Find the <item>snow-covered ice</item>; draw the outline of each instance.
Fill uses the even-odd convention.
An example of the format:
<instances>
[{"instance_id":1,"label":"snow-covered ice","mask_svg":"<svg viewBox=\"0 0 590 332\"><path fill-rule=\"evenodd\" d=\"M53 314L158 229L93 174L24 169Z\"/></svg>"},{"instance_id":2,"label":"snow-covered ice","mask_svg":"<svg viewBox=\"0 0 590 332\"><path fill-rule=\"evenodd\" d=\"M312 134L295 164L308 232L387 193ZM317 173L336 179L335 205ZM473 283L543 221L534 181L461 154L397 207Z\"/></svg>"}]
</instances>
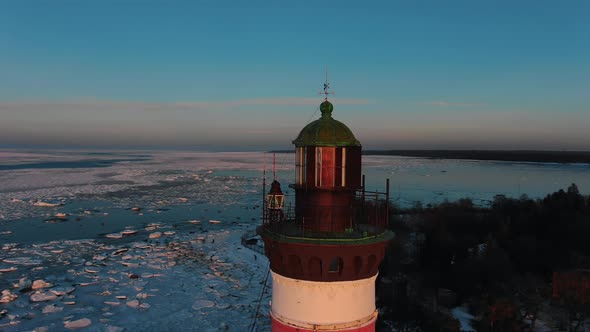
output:
<instances>
[{"instance_id":1,"label":"snow-covered ice","mask_svg":"<svg viewBox=\"0 0 590 332\"><path fill-rule=\"evenodd\" d=\"M241 236L259 223L260 166L265 154L254 154L254 160L243 158L244 154L184 153L171 152L140 159L114 163L108 167L44 168L19 168L0 170L0 204L2 244L0 248L0 287L2 291L0 331L45 331L58 330L117 331L128 330L247 331L256 312L268 261L260 254L241 245ZM71 152L57 157L51 154L16 154L0 160L0 164L52 162L63 160L74 163L86 159ZM271 291L267 288L256 325L258 331L269 331L268 306ZM233 168L252 172L244 176L231 175ZM216 221L216 223L197 223L195 218ZM92 159L115 158L98 155Z\"/></svg>"},{"instance_id":2,"label":"snow-covered ice","mask_svg":"<svg viewBox=\"0 0 590 332\"><path fill-rule=\"evenodd\" d=\"M146 237L118 244L109 244L96 240L74 241L55 241L48 243L15 247L2 252L2 260L8 260L12 257L29 257L40 262L40 270L37 265L28 265L17 274L2 274L2 287L8 287L2 294L2 307L7 309L11 319L4 317L0 320L0 326L7 331L30 330L43 326L57 330L67 317L72 326L79 326L75 322L86 319L92 320L88 327L102 332L110 325L134 330L186 330L199 331L218 329L220 322L225 322L229 331L242 331L247 329L255 312L262 281L268 267L266 261L257 253L241 246L240 238L247 228L238 226L233 229L203 232L198 235L194 232L177 233L165 238L150 240ZM268 320L263 312L258 322L260 332L268 328ZM19 290L23 285L20 280L25 277L36 280L27 288ZM61 248L64 252L59 255L46 255L52 248ZM262 303L263 310L268 311L268 293ZM197 240L197 236L205 236L205 241Z\"/></svg>"}]
</instances>

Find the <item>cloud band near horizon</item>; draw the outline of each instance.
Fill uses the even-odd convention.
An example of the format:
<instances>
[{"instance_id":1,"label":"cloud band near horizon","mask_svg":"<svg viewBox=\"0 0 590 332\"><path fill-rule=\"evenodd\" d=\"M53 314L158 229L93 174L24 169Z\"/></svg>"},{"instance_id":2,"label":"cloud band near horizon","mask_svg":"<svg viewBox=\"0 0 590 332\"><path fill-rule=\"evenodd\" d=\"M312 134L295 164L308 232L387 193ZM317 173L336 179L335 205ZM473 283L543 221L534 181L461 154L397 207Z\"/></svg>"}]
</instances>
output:
<instances>
[{"instance_id":1,"label":"cloud band near horizon","mask_svg":"<svg viewBox=\"0 0 590 332\"><path fill-rule=\"evenodd\" d=\"M53 111L56 110L64 111L77 110L135 110L142 109L148 111L169 110L173 109L184 110L189 110L191 109L200 110L224 108L237 108L237 107L262 105L273 106L318 106L322 102L321 98L293 97L280 97L276 98L259 98L218 101L193 101L159 102L123 101L88 99L57 101L0 101L0 112L5 111L16 111L39 110ZM334 103L341 105L367 105L375 101L368 99L341 98L343 99L333 98Z\"/></svg>"}]
</instances>

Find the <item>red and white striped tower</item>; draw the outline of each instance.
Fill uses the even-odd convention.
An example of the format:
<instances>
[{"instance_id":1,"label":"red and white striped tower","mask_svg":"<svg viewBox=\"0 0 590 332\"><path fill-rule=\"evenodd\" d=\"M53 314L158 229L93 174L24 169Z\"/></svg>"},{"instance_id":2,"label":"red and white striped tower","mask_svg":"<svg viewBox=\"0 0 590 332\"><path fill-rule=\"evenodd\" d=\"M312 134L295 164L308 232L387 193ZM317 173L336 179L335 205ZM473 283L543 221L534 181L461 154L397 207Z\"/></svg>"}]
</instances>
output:
<instances>
[{"instance_id":1,"label":"red and white striped tower","mask_svg":"<svg viewBox=\"0 0 590 332\"><path fill-rule=\"evenodd\" d=\"M291 185L295 192L295 210L283 209L284 196L277 181L273 182L265 203L263 223L257 230L265 242L265 254L269 258L272 277L272 294L271 315L273 332L342 331L374 332L377 315L375 304L375 282L386 247L393 234L387 227L388 221L389 181L386 192L366 192L361 174L361 145L347 126L331 117L333 106L326 98L320 105L321 118L307 125L293 142L296 148L296 172L295 183ZM327 81L323 93L328 94Z\"/></svg>"}]
</instances>

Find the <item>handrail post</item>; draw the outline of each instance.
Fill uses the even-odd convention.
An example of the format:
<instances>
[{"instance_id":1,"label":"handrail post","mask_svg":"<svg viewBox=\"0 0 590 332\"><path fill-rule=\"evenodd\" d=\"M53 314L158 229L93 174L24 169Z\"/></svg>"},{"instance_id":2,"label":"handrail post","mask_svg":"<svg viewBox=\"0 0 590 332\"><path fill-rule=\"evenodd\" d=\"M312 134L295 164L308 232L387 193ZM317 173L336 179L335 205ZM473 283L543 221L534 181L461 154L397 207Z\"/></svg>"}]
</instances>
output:
<instances>
[{"instance_id":1,"label":"handrail post","mask_svg":"<svg viewBox=\"0 0 590 332\"><path fill-rule=\"evenodd\" d=\"M266 213L266 170L264 167L263 172L262 192L262 212L263 224L266 224L268 220Z\"/></svg>"},{"instance_id":2,"label":"handrail post","mask_svg":"<svg viewBox=\"0 0 590 332\"><path fill-rule=\"evenodd\" d=\"M360 218L361 218L363 222L368 222L368 216L365 215L366 211L365 206L365 189L366 191L365 184L365 176L363 173L362 178L362 183L361 202L361 213ZM364 219L366 218L367 220Z\"/></svg>"},{"instance_id":3,"label":"handrail post","mask_svg":"<svg viewBox=\"0 0 590 332\"><path fill-rule=\"evenodd\" d=\"M363 173L362 178L362 201L364 205L365 199L365 176Z\"/></svg>"},{"instance_id":4,"label":"handrail post","mask_svg":"<svg viewBox=\"0 0 590 332\"><path fill-rule=\"evenodd\" d=\"M390 191L390 180L388 177L386 180L386 211L385 226L388 227L389 227L389 217Z\"/></svg>"}]
</instances>

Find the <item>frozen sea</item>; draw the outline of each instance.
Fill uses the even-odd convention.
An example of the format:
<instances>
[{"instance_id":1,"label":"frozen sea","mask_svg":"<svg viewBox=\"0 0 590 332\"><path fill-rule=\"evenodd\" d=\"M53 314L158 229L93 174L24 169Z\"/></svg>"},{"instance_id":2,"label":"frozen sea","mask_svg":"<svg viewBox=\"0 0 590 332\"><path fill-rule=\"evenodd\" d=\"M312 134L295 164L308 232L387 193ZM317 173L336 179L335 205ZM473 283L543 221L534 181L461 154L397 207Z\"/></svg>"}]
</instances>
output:
<instances>
[{"instance_id":1,"label":"frozen sea","mask_svg":"<svg viewBox=\"0 0 590 332\"><path fill-rule=\"evenodd\" d=\"M0 150L0 289L3 293L0 305L0 331L60 331L78 327L90 331L248 331L257 313L256 331L268 331L270 323L268 317L270 289L262 287L269 265L265 257L241 245L240 238L245 233L251 232L260 221L262 170L272 179L272 155L253 152L91 151L68 150L50 151L30 151ZM470 196L477 204L488 205L495 195L541 197L575 182L584 194L590 189L590 164L519 163L429 159L388 156L363 156L368 189L384 191L386 177L391 179L392 200L405 207L415 202L434 203ZM293 154L276 154L276 173L285 190L293 178Z\"/></svg>"}]
</instances>

